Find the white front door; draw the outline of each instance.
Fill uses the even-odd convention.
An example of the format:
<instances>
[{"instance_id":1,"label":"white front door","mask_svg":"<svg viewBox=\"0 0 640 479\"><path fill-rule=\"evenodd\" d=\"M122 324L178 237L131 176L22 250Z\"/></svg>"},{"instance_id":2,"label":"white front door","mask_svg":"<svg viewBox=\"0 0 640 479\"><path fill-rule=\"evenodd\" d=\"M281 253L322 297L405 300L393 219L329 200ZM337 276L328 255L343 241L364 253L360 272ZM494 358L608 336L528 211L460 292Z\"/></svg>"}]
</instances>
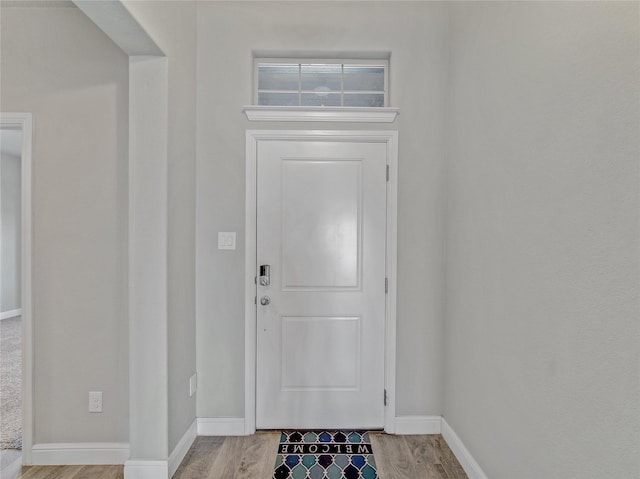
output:
<instances>
[{"instance_id":1,"label":"white front door","mask_svg":"<svg viewBox=\"0 0 640 479\"><path fill-rule=\"evenodd\" d=\"M257 153L257 289L256 426L260 429L283 428L380 428L384 427L385 301L387 162L387 144L378 142L293 140L260 141ZM269 265L268 283L260 274L268 272L261 265Z\"/></svg>"}]
</instances>

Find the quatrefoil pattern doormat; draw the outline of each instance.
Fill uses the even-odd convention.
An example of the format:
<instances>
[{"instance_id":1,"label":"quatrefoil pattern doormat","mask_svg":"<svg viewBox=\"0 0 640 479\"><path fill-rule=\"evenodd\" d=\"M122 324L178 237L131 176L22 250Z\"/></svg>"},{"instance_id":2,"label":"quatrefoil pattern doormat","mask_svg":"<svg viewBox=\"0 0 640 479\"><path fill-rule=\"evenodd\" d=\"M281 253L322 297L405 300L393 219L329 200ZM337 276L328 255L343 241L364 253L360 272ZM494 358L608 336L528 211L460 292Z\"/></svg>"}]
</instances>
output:
<instances>
[{"instance_id":1,"label":"quatrefoil pattern doormat","mask_svg":"<svg viewBox=\"0 0 640 479\"><path fill-rule=\"evenodd\" d=\"M282 431L274 473L273 479L377 479L378 475L368 432L356 431Z\"/></svg>"}]
</instances>

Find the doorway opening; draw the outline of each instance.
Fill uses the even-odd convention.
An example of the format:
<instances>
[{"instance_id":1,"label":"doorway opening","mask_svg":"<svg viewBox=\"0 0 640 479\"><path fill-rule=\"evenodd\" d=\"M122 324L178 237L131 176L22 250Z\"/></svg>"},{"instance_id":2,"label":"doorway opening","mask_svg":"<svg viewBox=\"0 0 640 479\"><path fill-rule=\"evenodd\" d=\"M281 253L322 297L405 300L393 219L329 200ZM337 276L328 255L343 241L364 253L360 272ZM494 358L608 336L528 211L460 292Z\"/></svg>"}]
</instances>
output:
<instances>
[{"instance_id":1,"label":"doorway opening","mask_svg":"<svg viewBox=\"0 0 640 479\"><path fill-rule=\"evenodd\" d=\"M23 463L28 464L32 438L31 429L31 353L32 349L31 332L31 186L31 114L16 114L2 113L0 117L0 207L1 214L0 231L0 439L0 456L1 476L10 479L17 477Z\"/></svg>"}]
</instances>

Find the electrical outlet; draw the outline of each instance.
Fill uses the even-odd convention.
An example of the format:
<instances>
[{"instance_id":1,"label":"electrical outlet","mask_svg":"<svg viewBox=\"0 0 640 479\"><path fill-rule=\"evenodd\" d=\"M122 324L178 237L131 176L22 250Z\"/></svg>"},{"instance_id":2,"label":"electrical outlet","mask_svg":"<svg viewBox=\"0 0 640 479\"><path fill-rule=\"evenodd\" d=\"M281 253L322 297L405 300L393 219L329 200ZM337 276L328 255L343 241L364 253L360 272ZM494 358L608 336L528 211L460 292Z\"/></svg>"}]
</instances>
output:
<instances>
[{"instance_id":1,"label":"electrical outlet","mask_svg":"<svg viewBox=\"0 0 640 479\"><path fill-rule=\"evenodd\" d=\"M195 393L197 390L197 373L190 377L189 382L189 396L192 397Z\"/></svg>"},{"instance_id":2,"label":"electrical outlet","mask_svg":"<svg viewBox=\"0 0 640 479\"><path fill-rule=\"evenodd\" d=\"M89 392L89 413L101 413L103 410L103 399L102 395L103 395L102 391L96 391L92 392Z\"/></svg>"}]
</instances>

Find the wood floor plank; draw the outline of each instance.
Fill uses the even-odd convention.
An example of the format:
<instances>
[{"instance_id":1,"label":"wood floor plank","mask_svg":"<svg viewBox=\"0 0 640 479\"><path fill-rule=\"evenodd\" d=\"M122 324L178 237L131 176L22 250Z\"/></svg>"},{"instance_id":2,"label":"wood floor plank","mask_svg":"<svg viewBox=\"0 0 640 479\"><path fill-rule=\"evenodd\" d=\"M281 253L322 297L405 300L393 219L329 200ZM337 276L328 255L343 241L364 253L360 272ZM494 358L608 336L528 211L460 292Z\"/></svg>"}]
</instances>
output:
<instances>
[{"instance_id":1,"label":"wood floor plank","mask_svg":"<svg viewBox=\"0 0 640 479\"><path fill-rule=\"evenodd\" d=\"M23 467L18 479L124 479L123 465L68 465L66 466L31 466Z\"/></svg>"},{"instance_id":2,"label":"wood floor plank","mask_svg":"<svg viewBox=\"0 0 640 479\"><path fill-rule=\"evenodd\" d=\"M379 473L380 479L413 479L418 477L414 464L410 459L410 453L406 443L401 436L393 436L385 434L377 435L378 450L381 452L376 452L376 447L372 445L377 466L383 471L384 476ZM380 458L382 464L378 464Z\"/></svg>"},{"instance_id":3,"label":"wood floor plank","mask_svg":"<svg viewBox=\"0 0 640 479\"><path fill-rule=\"evenodd\" d=\"M83 466L77 466L34 466L27 468L26 472L23 473L19 476L24 479L73 479Z\"/></svg>"},{"instance_id":4,"label":"wood floor plank","mask_svg":"<svg viewBox=\"0 0 640 479\"><path fill-rule=\"evenodd\" d=\"M185 457L175 474L173 479L199 479L206 478L217 458L225 438L218 436L203 436L197 438Z\"/></svg>"},{"instance_id":5,"label":"wood floor plank","mask_svg":"<svg viewBox=\"0 0 640 479\"><path fill-rule=\"evenodd\" d=\"M433 460L435 453L427 436L422 435L420 436L402 436L411 455L409 460L413 462L417 476L426 479L449 479L441 468L439 469L435 466L437 465Z\"/></svg>"},{"instance_id":6,"label":"wood floor plank","mask_svg":"<svg viewBox=\"0 0 640 479\"><path fill-rule=\"evenodd\" d=\"M243 447L244 450L240 459L235 477L235 479L267 479L273 475L273 468L277 451L277 445L273 448L274 438L279 439L279 434L275 433L259 433L251 436L245 436Z\"/></svg>"},{"instance_id":7,"label":"wood floor plank","mask_svg":"<svg viewBox=\"0 0 640 479\"><path fill-rule=\"evenodd\" d=\"M429 444L430 460L435 464L441 464L441 454L442 456L441 448L440 435L428 435L427 440Z\"/></svg>"},{"instance_id":8,"label":"wood floor plank","mask_svg":"<svg viewBox=\"0 0 640 479\"><path fill-rule=\"evenodd\" d=\"M108 466L101 475L94 479L124 479L124 466L119 465L117 466Z\"/></svg>"},{"instance_id":9,"label":"wood floor plank","mask_svg":"<svg viewBox=\"0 0 640 479\"><path fill-rule=\"evenodd\" d=\"M237 458L241 456L242 452L242 448L244 441L244 437L226 437L220 449L218 456L214 462L212 468L209 470L208 479L218 479L222 478L229 479L235 479L237 468Z\"/></svg>"},{"instance_id":10,"label":"wood floor plank","mask_svg":"<svg viewBox=\"0 0 640 479\"><path fill-rule=\"evenodd\" d=\"M427 436L419 435L421 436L408 435L402 436L408 447L412 457L417 464L425 461L436 455L432 453L432 448Z\"/></svg>"},{"instance_id":11,"label":"wood floor plank","mask_svg":"<svg viewBox=\"0 0 640 479\"><path fill-rule=\"evenodd\" d=\"M280 442L280 432L274 432L268 437L267 442L267 448L265 452L265 460L263 470L260 476L269 479L273 477L275 463L278 450L278 446Z\"/></svg>"},{"instance_id":12,"label":"wood floor plank","mask_svg":"<svg viewBox=\"0 0 640 479\"><path fill-rule=\"evenodd\" d=\"M391 471L392 467L388 460L388 457L382 453L384 448L383 443L384 441L379 439L382 433L370 433L370 438L375 461L379 479L391 479Z\"/></svg>"},{"instance_id":13,"label":"wood floor plank","mask_svg":"<svg viewBox=\"0 0 640 479\"><path fill-rule=\"evenodd\" d=\"M434 466L441 474L443 476L448 478L447 474L445 470L441 464L435 464Z\"/></svg>"},{"instance_id":14,"label":"wood floor plank","mask_svg":"<svg viewBox=\"0 0 640 479\"><path fill-rule=\"evenodd\" d=\"M280 439L280 432L266 432L263 441L264 447L263 445L260 467L256 469L256 478L261 479L272 479L274 472L274 467Z\"/></svg>"},{"instance_id":15,"label":"wood floor plank","mask_svg":"<svg viewBox=\"0 0 640 479\"><path fill-rule=\"evenodd\" d=\"M442 436L438 435L435 439L434 445L438 455L438 459L447 476L447 479L469 479L455 456Z\"/></svg>"},{"instance_id":16,"label":"wood floor plank","mask_svg":"<svg viewBox=\"0 0 640 479\"><path fill-rule=\"evenodd\" d=\"M262 437L257 435L247 436L243 438L240 457L238 455L237 469L235 472L235 479L244 479L252 477L252 473L255 474L256 467L260 467L258 464L262 457L262 445L263 447Z\"/></svg>"},{"instance_id":17,"label":"wood floor plank","mask_svg":"<svg viewBox=\"0 0 640 479\"><path fill-rule=\"evenodd\" d=\"M103 475L109 466L101 465L85 465L80 468L73 478L74 479L95 479Z\"/></svg>"}]
</instances>

